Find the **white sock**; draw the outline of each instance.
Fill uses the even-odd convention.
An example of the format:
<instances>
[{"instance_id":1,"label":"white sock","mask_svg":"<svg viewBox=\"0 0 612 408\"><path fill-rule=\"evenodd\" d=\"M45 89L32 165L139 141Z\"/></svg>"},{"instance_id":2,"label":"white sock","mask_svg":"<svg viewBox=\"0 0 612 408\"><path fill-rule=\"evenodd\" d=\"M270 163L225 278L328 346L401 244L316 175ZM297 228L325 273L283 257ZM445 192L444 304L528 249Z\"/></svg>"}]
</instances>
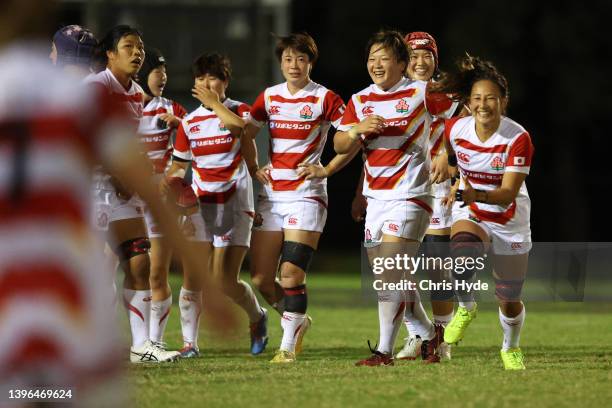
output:
<instances>
[{"instance_id":1,"label":"white sock","mask_svg":"<svg viewBox=\"0 0 612 408\"><path fill-rule=\"evenodd\" d=\"M166 326L168 322L172 304L172 294L169 297L161 301L152 301L151 304L150 339L156 342L162 342Z\"/></svg>"},{"instance_id":2,"label":"white sock","mask_svg":"<svg viewBox=\"0 0 612 408\"><path fill-rule=\"evenodd\" d=\"M406 311L404 314L404 323L408 332L409 336L416 336L416 331L414 325L413 325L411 320L406 317Z\"/></svg>"},{"instance_id":3,"label":"white sock","mask_svg":"<svg viewBox=\"0 0 612 408\"><path fill-rule=\"evenodd\" d=\"M259 304L257 299L251 287L246 283L242 281L237 282L244 287L244 294L242 298L235 302L247 313L250 323L255 323L259 321L263 316L263 311Z\"/></svg>"},{"instance_id":4,"label":"white sock","mask_svg":"<svg viewBox=\"0 0 612 408\"><path fill-rule=\"evenodd\" d=\"M435 335L435 329L433 324L429 318L421 302L419 291L415 291L410 293L411 301L407 302L404 314L405 319L410 321L413 328L412 334L420 336L424 340L431 340Z\"/></svg>"},{"instance_id":5,"label":"white sock","mask_svg":"<svg viewBox=\"0 0 612 408\"><path fill-rule=\"evenodd\" d=\"M150 313L151 307L150 303L151 299L151 290L133 290L124 288L123 290L124 304L127 310L132 336L132 346L136 348L142 346L149 338Z\"/></svg>"},{"instance_id":6,"label":"white sock","mask_svg":"<svg viewBox=\"0 0 612 408\"><path fill-rule=\"evenodd\" d=\"M526 313L524 305L522 311L515 317L511 318L506 316L502 313L501 309L499 309L499 319L502 327L503 333L503 339L502 350L506 351L511 348L515 348L519 347L520 333L522 327L524 323Z\"/></svg>"},{"instance_id":7,"label":"white sock","mask_svg":"<svg viewBox=\"0 0 612 408\"><path fill-rule=\"evenodd\" d=\"M201 291L191 291L181 287L179 301L180 316L182 333L184 345L190 345L198 348L197 339L198 341L199 322L202 306Z\"/></svg>"},{"instance_id":8,"label":"white sock","mask_svg":"<svg viewBox=\"0 0 612 408\"><path fill-rule=\"evenodd\" d=\"M476 303L473 301L463 301L459 300L458 303L460 307L464 307L466 310L470 311L474 310Z\"/></svg>"},{"instance_id":9,"label":"white sock","mask_svg":"<svg viewBox=\"0 0 612 408\"><path fill-rule=\"evenodd\" d=\"M446 327L450 321L451 321L454 314L452 312L446 315L438 315L434 314L433 316L434 320L434 324L438 324L444 326L442 327Z\"/></svg>"},{"instance_id":10,"label":"white sock","mask_svg":"<svg viewBox=\"0 0 612 408\"><path fill-rule=\"evenodd\" d=\"M300 328L304 322L306 318L305 314L290 312L285 311L281 319L281 326L283 329L283 335L280 348L282 350L293 352L295 351L295 346L298 332Z\"/></svg>"},{"instance_id":11,"label":"white sock","mask_svg":"<svg viewBox=\"0 0 612 408\"><path fill-rule=\"evenodd\" d=\"M392 353L397 335L402 322L403 321L405 305L403 293L395 291L378 291L378 298L379 326L380 333L377 351L388 354Z\"/></svg>"}]
</instances>

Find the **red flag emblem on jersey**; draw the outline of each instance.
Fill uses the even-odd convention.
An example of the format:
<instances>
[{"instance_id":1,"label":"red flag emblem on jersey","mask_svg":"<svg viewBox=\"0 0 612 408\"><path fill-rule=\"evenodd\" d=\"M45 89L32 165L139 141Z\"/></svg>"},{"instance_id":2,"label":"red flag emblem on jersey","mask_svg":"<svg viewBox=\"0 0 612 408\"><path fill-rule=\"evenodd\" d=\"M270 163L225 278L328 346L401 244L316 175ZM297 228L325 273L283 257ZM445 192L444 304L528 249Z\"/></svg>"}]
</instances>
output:
<instances>
[{"instance_id":1,"label":"red flag emblem on jersey","mask_svg":"<svg viewBox=\"0 0 612 408\"><path fill-rule=\"evenodd\" d=\"M526 158L525 157L521 157L517 156L518 157L514 157L514 165L517 166L524 166L526 162Z\"/></svg>"},{"instance_id":2,"label":"red flag emblem on jersey","mask_svg":"<svg viewBox=\"0 0 612 408\"><path fill-rule=\"evenodd\" d=\"M300 112L300 118L305 119L311 119L313 115L313 113L309 105L305 105Z\"/></svg>"},{"instance_id":3,"label":"red flag emblem on jersey","mask_svg":"<svg viewBox=\"0 0 612 408\"><path fill-rule=\"evenodd\" d=\"M404 99L401 99L395 107L397 113L407 113L409 109L409 105L407 103Z\"/></svg>"},{"instance_id":4,"label":"red flag emblem on jersey","mask_svg":"<svg viewBox=\"0 0 612 408\"><path fill-rule=\"evenodd\" d=\"M504 167L504 163L501 158L502 157L497 156L492 160L491 164L491 168L494 170L503 170L505 166Z\"/></svg>"},{"instance_id":5,"label":"red flag emblem on jersey","mask_svg":"<svg viewBox=\"0 0 612 408\"><path fill-rule=\"evenodd\" d=\"M270 105L269 111L270 109L270 115L276 115L280 113L280 107L275 105L271 106Z\"/></svg>"},{"instance_id":6,"label":"red flag emblem on jersey","mask_svg":"<svg viewBox=\"0 0 612 408\"><path fill-rule=\"evenodd\" d=\"M362 108L362 113L364 116L368 116L373 114L373 107L371 106L364 106L363 110Z\"/></svg>"}]
</instances>

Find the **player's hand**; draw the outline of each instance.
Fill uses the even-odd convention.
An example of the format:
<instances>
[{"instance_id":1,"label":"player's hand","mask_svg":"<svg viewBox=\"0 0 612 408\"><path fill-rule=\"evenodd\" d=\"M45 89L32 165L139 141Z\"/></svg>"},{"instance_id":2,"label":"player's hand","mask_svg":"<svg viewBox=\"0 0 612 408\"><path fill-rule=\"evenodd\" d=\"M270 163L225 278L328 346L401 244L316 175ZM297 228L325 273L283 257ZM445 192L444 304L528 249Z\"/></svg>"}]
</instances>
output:
<instances>
[{"instance_id":1,"label":"player's hand","mask_svg":"<svg viewBox=\"0 0 612 408\"><path fill-rule=\"evenodd\" d=\"M455 183L451 185L450 191L448 195L442 199L442 203L446 208L452 207L456 199L456 192L457 192L459 188L460 182L459 178L456 178Z\"/></svg>"},{"instance_id":2,"label":"player's hand","mask_svg":"<svg viewBox=\"0 0 612 408\"><path fill-rule=\"evenodd\" d=\"M180 123L180 119L172 114L168 113L164 113L166 114L160 114L159 119L165 122L168 128L176 128L178 127Z\"/></svg>"},{"instance_id":3,"label":"player's hand","mask_svg":"<svg viewBox=\"0 0 612 408\"><path fill-rule=\"evenodd\" d=\"M304 177L308 180L315 178L328 178L328 172L326 168L320 164L316 164L300 163L298 166L297 175L300 177Z\"/></svg>"},{"instance_id":4,"label":"player's hand","mask_svg":"<svg viewBox=\"0 0 612 408\"><path fill-rule=\"evenodd\" d=\"M214 91L208 88L203 85L197 85L192 88L192 96L200 101L204 106L211 107L216 103L220 103L220 98L218 94Z\"/></svg>"},{"instance_id":5,"label":"player's hand","mask_svg":"<svg viewBox=\"0 0 612 408\"><path fill-rule=\"evenodd\" d=\"M377 136L383 132L384 128L384 118L378 115L370 115L363 120L354 127L355 131L360 134L363 134L366 139L371 138Z\"/></svg>"},{"instance_id":6,"label":"player's hand","mask_svg":"<svg viewBox=\"0 0 612 408\"><path fill-rule=\"evenodd\" d=\"M264 185L270 185L272 181L270 173L270 170L268 166L264 166L256 171L255 174L255 179Z\"/></svg>"},{"instance_id":7,"label":"player's hand","mask_svg":"<svg viewBox=\"0 0 612 408\"><path fill-rule=\"evenodd\" d=\"M448 157L446 154L441 154L434 158L432 162L430 174L430 183L440 183L446 181L450 176L449 174Z\"/></svg>"},{"instance_id":8,"label":"player's hand","mask_svg":"<svg viewBox=\"0 0 612 408\"><path fill-rule=\"evenodd\" d=\"M476 191L471 185L468 179L464 177L464 188L462 193L462 197L464 204L463 206L466 206L476 201Z\"/></svg>"},{"instance_id":9,"label":"player's hand","mask_svg":"<svg viewBox=\"0 0 612 408\"><path fill-rule=\"evenodd\" d=\"M367 208L367 201L365 197L361 194L356 194L352 201L351 208L351 216L355 222L360 222L364 220Z\"/></svg>"}]
</instances>

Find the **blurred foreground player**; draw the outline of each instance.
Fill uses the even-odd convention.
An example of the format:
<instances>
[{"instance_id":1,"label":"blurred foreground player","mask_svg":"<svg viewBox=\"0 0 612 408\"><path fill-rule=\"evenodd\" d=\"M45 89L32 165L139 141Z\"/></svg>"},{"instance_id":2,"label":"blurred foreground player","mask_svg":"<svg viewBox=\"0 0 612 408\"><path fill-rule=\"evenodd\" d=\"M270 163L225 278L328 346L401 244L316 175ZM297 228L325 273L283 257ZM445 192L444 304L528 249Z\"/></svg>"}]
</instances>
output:
<instances>
[{"instance_id":1,"label":"blurred foreground player","mask_svg":"<svg viewBox=\"0 0 612 408\"><path fill-rule=\"evenodd\" d=\"M0 288L3 294L0 303L0 384L2 388L45 386L78 389L77 395L84 396L88 388L117 373L120 362L113 309L109 307L112 295L110 274L96 257L99 252L89 222L91 173L95 164L101 163L125 185L135 190L150 206L171 241L189 263L196 264L195 258L182 249L186 248L177 227L166 214L172 210L164 208L148 178L146 163L141 157L123 113L102 94L77 82L49 64L45 42L36 42L37 30L43 30L51 8L50 3L20 0L8 3L7 12L0 16L0 144ZM215 322L231 322L232 317L208 284L209 302ZM36 86L32 78L42 80L47 86Z\"/></svg>"}]
</instances>

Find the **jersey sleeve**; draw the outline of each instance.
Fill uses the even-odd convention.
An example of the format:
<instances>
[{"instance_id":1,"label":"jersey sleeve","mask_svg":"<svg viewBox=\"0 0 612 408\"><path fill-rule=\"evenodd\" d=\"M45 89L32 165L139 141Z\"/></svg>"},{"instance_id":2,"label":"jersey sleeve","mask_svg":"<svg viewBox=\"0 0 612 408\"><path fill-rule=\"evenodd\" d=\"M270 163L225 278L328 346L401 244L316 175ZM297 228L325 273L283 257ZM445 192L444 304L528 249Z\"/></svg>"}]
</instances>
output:
<instances>
[{"instance_id":1,"label":"jersey sleeve","mask_svg":"<svg viewBox=\"0 0 612 408\"><path fill-rule=\"evenodd\" d=\"M268 120L268 114L266 110L265 101L265 91L259 95L253 104L250 111L249 123L251 123L260 128L264 126L264 125Z\"/></svg>"},{"instance_id":2,"label":"jersey sleeve","mask_svg":"<svg viewBox=\"0 0 612 408\"><path fill-rule=\"evenodd\" d=\"M456 122L460 119L462 119L459 117L455 117L451 119L446 119L444 122L444 132L443 136L446 141L452 146L451 136L450 138L452 128Z\"/></svg>"},{"instance_id":3,"label":"jersey sleeve","mask_svg":"<svg viewBox=\"0 0 612 408\"><path fill-rule=\"evenodd\" d=\"M331 91L328 91L325 96L323 103L323 119L330 122L333 127L338 128L342 119L343 115L345 111L345 105L342 99L338 95Z\"/></svg>"},{"instance_id":4,"label":"jersey sleeve","mask_svg":"<svg viewBox=\"0 0 612 408\"><path fill-rule=\"evenodd\" d=\"M430 89L430 83L427 84L425 95L425 106L428 112L433 116L445 119L448 119L452 117L458 106L458 103L453 101L449 95L441 93L431 92Z\"/></svg>"},{"instance_id":5,"label":"jersey sleeve","mask_svg":"<svg viewBox=\"0 0 612 408\"><path fill-rule=\"evenodd\" d=\"M187 113L186 109L180 104L174 101L172 103L172 108L175 116L181 119L184 118Z\"/></svg>"},{"instance_id":6,"label":"jersey sleeve","mask_svg":"<svg viewBox=\"0 0 612 408\"><path fill-rule=\"evenodd\" d=\"M250 120L252 107L247 104L243 103L241 103L236 107L236 111L235 113L245 121L249 121Z\"/></svg>"},{"instance_id":7,"label":"jersey sleeve","mask_svg":"<svg viewBox=\"0 0 612 408\"><path fill-rule=\"evenodd\" d=\"M189 143L189 140L184 129L184 125L182 121L178 128L176 135L176 139L174 145L173 155L180 159L188 161L192 159L192 156Z\"/></svg>"},{"instance_id":8,"label":"jersey sleeve","mask_svg":"<svg viewBox=\"0 0 612 408\"><path fill-rule=\"evenodd\" d=\"M534 148L530 136L528 132L524 132L518 136L509 148L505 171L508 172L515 172L529 174Z\"/></svg>"},{"instance_id":9,"label":"jersey sleeve","mask_svg":"<svg viewBox=\"0 0 612 408\"><path fill-rule=\"evenodd\" d=\"M336 128L340 131L346 132L359 122L359 119L356 114L354 102L352 97L349 101L347 105L341 120L340 125Z\"/></svg>"}]
</instances>

